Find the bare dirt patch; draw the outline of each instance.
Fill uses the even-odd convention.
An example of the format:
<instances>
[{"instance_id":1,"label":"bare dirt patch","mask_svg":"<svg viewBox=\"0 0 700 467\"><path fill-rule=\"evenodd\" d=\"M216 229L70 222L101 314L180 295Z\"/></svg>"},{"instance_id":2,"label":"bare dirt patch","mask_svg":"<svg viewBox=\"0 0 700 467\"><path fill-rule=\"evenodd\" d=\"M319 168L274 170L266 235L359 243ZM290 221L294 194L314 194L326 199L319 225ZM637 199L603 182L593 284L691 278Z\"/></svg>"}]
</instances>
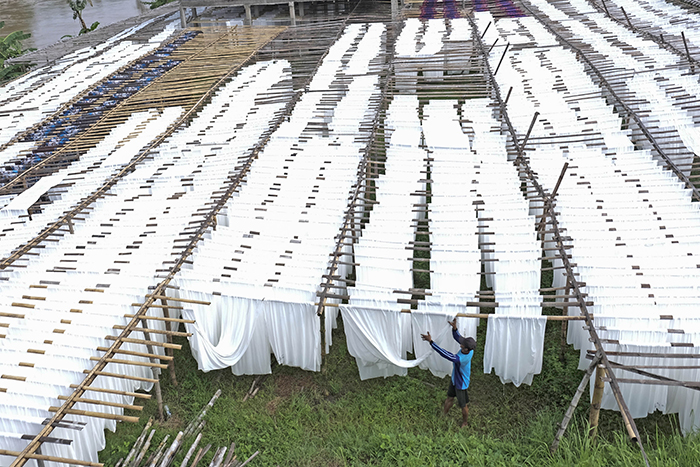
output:
<instances>
[{"instance_id":1,"label":"bare dirt patch","mask_svg":"<svg viewBox=\"0 0 700 467\"><path fill-rule=\"evenodd\" d=\"M302 374L300 375L279 375L276 379L276 386L275 393L278 397L287 398L295 394L305 390L314 389L316 385L311 374Z\"/></svg>"}]
</instances>

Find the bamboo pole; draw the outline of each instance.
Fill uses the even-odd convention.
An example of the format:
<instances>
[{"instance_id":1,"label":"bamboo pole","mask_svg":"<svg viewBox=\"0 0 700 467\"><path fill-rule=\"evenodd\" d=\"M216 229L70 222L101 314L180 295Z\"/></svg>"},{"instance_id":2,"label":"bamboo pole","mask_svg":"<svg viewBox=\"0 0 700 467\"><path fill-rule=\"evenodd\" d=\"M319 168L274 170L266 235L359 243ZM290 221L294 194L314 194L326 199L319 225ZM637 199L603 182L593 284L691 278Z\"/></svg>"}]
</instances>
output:
<instances>
[{"instance_id":1,"label":"bamboo pole","mask_svg":"<svg viewBox=\"0 0 700 467\"><path fill-rule=\"evenodd\" d=\"M589 435L594 442L598 432L598 427L599 417L604 389L604 383L603 379L605 375L605 369L604 365L598 364L596 366L596 373L592 400L590 408L589 421Z\"/></svg>"},{"instance_id":2,"label":"bamboo pole","mask_svg":"<svg viewBox=\"0 0 700 467\"><path fill-rule=\"evenodd\" d=\"M80 415L89 417L106 419L111 420L126 421L134 423L138 423L139 419L138 417L134 417L115 414L101 412L97 412L74 409L67 409L66 412L68 414ZM61 408L59 407L52 406L48 408L48 412L57 412Z\"/></svg>"},{"instance_id":3,"label":"bamboo pole","mask_svg":"<svg viewBox=\"0 0 700 467\"><path fill-rule=\"evenodd\" d=\"M130 467L130 462L133 456L135 456L142 443L143 443L149 428L151 427L153 420L151 416L148 421L145 425L140 436L137 439L132 448L128 454L124 462L124 467Z\"/></svg>"},{"instance_id":4,"label":"bamboo pole","mask_svg":"<svg viewBox=\"0 0 700 467\"><path fill-rule=\"evenodd\" d=\"M208 410L212 407L221 394L221 389L218 389L208 403L204 407L200 412L198 416L187 426L184 432L184 436L188 436L193 433L195 429L202 420L206 414Z\"/></svg>"},{"instance_id":5,"label":"bamboo pole","mask_svg":"<svg viewBox=\"0 0 700 467\"><path fill-rule=\"evenodd\" d=\"M148 467L155 467L163 454L168 440L171 435L166 435L159 445L156 451L151 460L146 463Z\"/></svg>"},{"instance_id":6,"label":"bamboo pole","mask_svg":"<svg viewBox=\"0 0 700 467\"><path fill-rule=\"evenodd\" d=\"M197 454L193 462L192 467L197 467L197 466L199 462L206 454L210 448L211 448L212 444L209 444L205 447L200 449Z\"/></svg>"},{"instance_id":7,"label":"bamboo pole","mask_svg":"<svg viewBox=\"0 0 700 467\"><path fill-rule=\"evenodd\" d=\"M235 442L233 442L230 447L228 451L228 453L222 464L221 463L222 467L226 467L230 465L232 461L232 457L234 456L235 444Z\"/></svg>"},{"instance_id":8,"label":"bamboo pole","mask_svg":"<svg viewBox=\"0 0 700 467\"><path fill-rule=\"evenodd\" d=\"M156 430L154 428L150 433L146 441L140 450L138 455L131 465L127 467L138 467L143 459L151 444L151 442Z\"/></svg>"},{"instance_id":9,"label":"bamboo pole","mask_svg":"<svg viewBox=\"0 0 700 467\"><path fill-rule=\"evenodd\" d=\"M169 448L164 455L158 467L167 467L170 463L174 457L176 453L179 448L183 438L183 431L179 431L173 442Z\"/></svg>"},{"instance_id":10,"label":"bamboo pole","mask_svg":"<svg viewBox=\"0 0 700 467\"><path fill-rule=\"evenodd\" d=\"M221 463L223 462L224 456L227 450L227 446L222 446L224 447L219 448L213 458L209 465L209 467L220 467Z\"/></svg>"},{"instance_id":11,"label":"bamboo pole","mask_svg":"<svg viewBox=\"0 0 700 467\"><path fill-rule=\"evenodd\" d=\"M188 451L187 452L180 466L181 467L187 467L189 460L196 448L200 441L202 437L202 433L200 432L195 439L195 440Z\"/></svg>"},{"instance_id":12,"label":"bamboo pole","mask_svg":"<svg viewBox=\"0 0 700 467\"><path fill-rule=\"evenodd\" d=\"M585 373L569 406L554 438L554 441L550 447L550 451L553 455L557 451L560 440L567 428L577 406L581 396L585 390L591 377L593 371L600 359L596 358L589 366Z\"/></svg>"},{"instance_id":13,"label":"bamboo pole","mask_svg":"<svg viewBox=\"0 0 700 467\"><path fill-rule=\"evenodd\" d=\"M126 404L117 403L113 402L82 398L78 398L77 402L88 404L100 405L132 410L138 411L142 411L143 407L141 406ZM68 396L59 395L58 398L60 400L66 400L70 397Z\"/></svg>"},{"instance_id":14,"label":"bamboo pole","mask_svg":"<svg viewBox=\"0 0 700 467\"><path fill-rule=\"evenodd\" d=\"M259 454L259 451L255 451L247 460L240 465L240 467L244 467L246 465L255 457Z\"/></svg>"},{"instance_id":15,"label":"bamboo pole","mask_svg":"<svg viewBox=\"0 0 700 467\"><path fill-rule=\"evenodd\" d=\"M192 320L182 320L174 321L176 318L171 318L169 312L168 303L166 299L161 299L161 303L163 307L164 320L165 319L169 321L178 322L189 322ZM168 363L168 367L171 379L171 382L174 387L178 386L177 378L176 377L174 360L172 357ZM173 357L172 349L166 349L166 356ZM169 344L172 344L172 335L168 334L166 339Z\"/></svg>"},{"instance_id":16,"label":"bamboo pole","mask_svg":"<svg viewBox=\"0 0 700 467\"><path fill-rule=\"evenodd\" d=\"M104 464L85 461L60 457L44 455L42 454L30 454L25 456L30 459L34 459L44 461L54 462L66 464L71 465L77 465L89 467L104 467ZM7 450L5 449L0 449L0 455L17 457L21 454L20 452Z\"/></svg>"}]
</instances>

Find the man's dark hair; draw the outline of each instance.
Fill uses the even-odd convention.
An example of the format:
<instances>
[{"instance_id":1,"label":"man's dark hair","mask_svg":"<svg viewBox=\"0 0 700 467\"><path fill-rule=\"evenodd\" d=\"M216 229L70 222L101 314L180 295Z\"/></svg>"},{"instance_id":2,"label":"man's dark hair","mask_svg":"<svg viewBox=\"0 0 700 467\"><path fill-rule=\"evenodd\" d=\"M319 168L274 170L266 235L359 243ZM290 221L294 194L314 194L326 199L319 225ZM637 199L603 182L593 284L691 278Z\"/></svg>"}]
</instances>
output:
<instances>
[{"instance_id":1,"label":"man's dark hair","mask_svg":"<svg viewBox=\"0 0 700 467\"><path fill-rule=\"evenodd\" d=\"M476 343L475 339L471 337L466 337L468 338L461 337L460 340L460 345L462 348L466 348L467 350L471 351L476 349Z\"/></svg>"}]
</instances>

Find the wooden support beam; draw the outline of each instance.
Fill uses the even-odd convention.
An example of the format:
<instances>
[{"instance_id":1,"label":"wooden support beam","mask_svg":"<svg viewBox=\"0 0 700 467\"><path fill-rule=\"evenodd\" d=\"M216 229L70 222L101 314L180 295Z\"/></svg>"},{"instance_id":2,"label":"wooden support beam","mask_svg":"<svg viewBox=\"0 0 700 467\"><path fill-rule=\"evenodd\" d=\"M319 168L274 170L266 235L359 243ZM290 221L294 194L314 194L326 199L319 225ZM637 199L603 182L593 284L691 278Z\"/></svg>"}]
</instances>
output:
<instances>
[{"instance_id":1,"label":"wooden support beam","mask_svg":"<svg viewBox=\"0 0 700 467\"><path fill-rule=\"evenodd\" d=\"M149 378L126 375L115 373L100 371L94 373L99 376L114 377L112 378L126 379L145 382L151 383L155 383L159 380ZM84 370L83 373L86 374L90 374L90 370Z\"/></svg>"},{"instance_id":2,"label":"wooden support beam","mask_svg":"<svg viewBox=\"0 0 700 467\"><path fill-rule=\"evenodd\" d=\"M78 398L75 402L80 402L88 404L101 405L126 409L139 411L143 411L143 406L131 405L91 399L82 398ZM69 400L69 396L58 395L58 400Z\"/></svg>"},{"instance_id":3,"label":"wooden support beam","mask_svg":"<svg viewBox=\"0 0 700 467\"><path fill-rule=\"evenodd\" d=\"M151 304L150 303L149 308L166 308L166 306L155 304ZM144 305L145 304L139 303L132 303L131 306L136 307L140 307ZM177 306L169 306L167 308L176 309L183 309L183 307ZM155 319L155 318L147 316L146 319ZM132 317L135 315L124 315L127 317Z\"/></svg>"},{"instance_id":4,"label":"wooden support beam","mask_svg":"<svg viewBox=\"0 0 700 467\"><path fill-rule=\"evenodd\" d=\"M678 358L687 359L685 358L695 359L700 358L700 354L688 354L666 353L655 353L633 352L626 352L606 351L606 354L610 356L640 357L655 358ZM592 350L586 351L590 354L596 352Z\"/></svg>"},{"instance_id":5,"label":"wooden support beam","mask_svg":"<svg viewBox=\"0 0 700 467\"><path fill-rule=\"evenodd\" d=\"M150 399L153 397L149 394L132 392L128 392L116 390L100 388L98 387L94 387L90 386L90 387L85 388L85 391L90 391L121 395L137 398L146 399ZM69 388L76 389L80 386L76 384L71 384Z\"/></svg>"},{"instance_id":6,"label":"wooden support beam","mask_svg":"<svg viewBox=\"0 0 700 467\"><path fill-rule=\"evenodd\" d=\"M108 363L113 363L129 365L138 366L154 367L163 369L167 368L168 364L162 364L150 362L145 362L130 360L118 359L112 358L108 358L104 360ZM90 356L90 361L100 361L101 357Z\"/></svg>"},{"instance_id":7,"label":"wooden support beam","mask_svg":"<svg viewBox=\"0 0 700 467\"><path fill-rule=\"evenodd\" d=\"M131 332L140 332L158 334L175 336L182 337L189 337L192 335L191 333L175 331L163 330L154 329L138 327L131 328ZM112 329L123 330L128 328L128 326L120 325L114 325Z\"/></svg>"},{"instance_id":8,"label":"wooden support beam","mask_svg":"<svg viewBox=\"0 0 700 467\"><path fill-rule=\"evenodd\" d=\"M126 416L108 413L87 411L74 409L64 409L65 413L75 415L87 416L89 417L107 419L111 420L126 421L133 423L138 423L139 417ZM48 410L50 412L58 412L60 407L51 406Z\"/></svg>"},{"instance_id":9,"label":"wooden support beam","mask_svg":"<svg viewBox=\"0 0 700 467\"><path fill-rule=\"evenodd\" d=\"M148 358L152 359L156 358L162 360L171 360L173 357L165 355L161 355L153 353L149 353L133 351L121 349L113 350L113 353L129 355ZM97 351L107 352L111 350L106 347L97 347Z\"/></svg>"},{"instance_id":10,"label":"wooden support beam","mask_svg":"<svg viewBox=\"0 0 700 467\"><path fill-rule=\"evenodd\" d=\"M144 316L138 318L142 319L160 321L169 322L184 323L188 323L190 324L195 323L195 320L182 319L178 318L163 317L151 316ZM137 317L136 315L130 314L125 314L124 317L131 318ZM182 309L182 307L161 307L167 309ZM136 305L131 305L134 306Z\"/></svg>"},{"instance_id":11,"label":"wooden support beam","mask_svg":"<svg viewBox=\"0 0 700 467\"><path fill-rule=\"evenodd\" d=\"M105 339L114 341L119 340L123 342L139 344L146 345L151 345L179 350L182 346L177 344L173 344L163 343L156 341L147 340L130 338L121 338L118 336L107 335L109 336L105 336Z\"/></svg>"},{"instance_id":12,"label":"wooden support beam","mask_svg":"<svg viewBox=\"0 0 700 467\"><path fill-rule=\"evenodd\" d=\"M187 303L205 305L210 305L212 302L205 301L201 301L189 299L175 298L162 295L154 294L156 295L150 294L146 294L147 297L151 297L155 299L167 300L172 301Z\"/></svg>"},{"instance_id":13,"label":"wooden support beam","mask_svg":"<svg viewBox=\"0 0 700 467\"><path fill-rule=\"evenodd\" d=\"M104 467L104 464L72 459L53 456L49 456L40 454L33 454L25 453L24 457L31 459L60 463L72 465L77 465L89 467ZM0 455L16 457L20 456L21 452L12 451L4 449L0 449Z\"/></svg>"}]
</instances>

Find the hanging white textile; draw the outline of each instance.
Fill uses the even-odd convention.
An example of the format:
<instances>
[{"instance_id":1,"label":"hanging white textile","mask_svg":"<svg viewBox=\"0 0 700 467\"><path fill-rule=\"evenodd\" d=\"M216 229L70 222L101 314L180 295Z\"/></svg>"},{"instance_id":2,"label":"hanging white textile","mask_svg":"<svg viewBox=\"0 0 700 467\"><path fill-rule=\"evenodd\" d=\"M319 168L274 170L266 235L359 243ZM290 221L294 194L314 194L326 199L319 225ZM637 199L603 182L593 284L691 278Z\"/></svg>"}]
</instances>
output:
<instances>
[{"instance_id":1,"label":"hanging white textile","mask_svg":"<svg viewBox=\"0 0 700 467\"><path fill-rule=\"evenodd\" d=\"M441 378L451 374L453 369L453 363L442 357L433 350L429 343L422 340L421 335L429 331L435 343L442 348L454 354L460 351L460 346L454 339L452 335L452 326L447 322L452 320L456 314L467 313L467 307L463 304L451 304L443 302L427 303L420 302L417 310L411 310L413 333L413 344L415 355L419 359L427 355L426 359L419 364L420 369L429 369L434 376ZM476 327L479 320L474 318L459 317L456 322L461 336L476 338Z\"/></svg>"},{"instance_id":2,"label":"hanging white textile","mask_svg":"<svg viewBox=\"0 0 700 467\"><path fill-rule=\"evenodd\" d=\"M405 314L398 310L396 302L385 302L383 307L374 308L361 306L341 306L340 309L344 324L349 354L356 358L361 380L383 376L386 377L396 375L406 376L406 368L416 367L431 354L427 353L414 360L406 360L406 349L411 343L410 322L404 318ZM381 306L380 302L375 303Z\"/></svg>"},{"instance_id":3,"label":"hanging white textile","mask_svg":"<svg viewBox=\"0 0 700 467\"><path fill-rule=\"evenodd\" d=\"M503 384L511 382L518 388L522 383L530 385L534 375L541 373L545 331L547 320L546 316L537 316L531 317L519 316L489 315L484 355L484 372L488 374L494 369Z\"/></svg>"},{"instance_id":4,"label":"hanging white textile","mask_svg":"<svg viewBox=\"0 0 700 467\"><path fill-rule=\"evenodd\" d=\"M208 371L231 367L234 374L270 374L272 353L279 364L298 367L312 371L319 371L321 362L320 335L320 320L312 303L298 303L265 298L261 293L267 292L267 297L290 297L288 292L268 287L260 288L244 284L220 283L215 286L243 295L237 296L198 291L208 286L203 281L179 279L179 297L211 302L210 305L197 305L184 310L182 315L197 322L185 325L192 334L190 341L192 352L201 370ZM251 298L244 295L256 296Z\"/></svg>"}]
</instances>

